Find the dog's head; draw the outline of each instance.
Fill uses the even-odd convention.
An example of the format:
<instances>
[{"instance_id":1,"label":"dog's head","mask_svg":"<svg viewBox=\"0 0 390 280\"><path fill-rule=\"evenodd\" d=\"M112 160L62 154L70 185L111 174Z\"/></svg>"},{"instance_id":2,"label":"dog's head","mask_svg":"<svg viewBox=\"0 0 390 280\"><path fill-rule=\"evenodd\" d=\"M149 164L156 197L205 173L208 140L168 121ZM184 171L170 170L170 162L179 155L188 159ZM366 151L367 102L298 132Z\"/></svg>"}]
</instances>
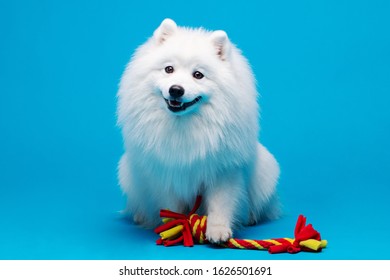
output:
<instances>
[{"instance_id":1,"label":"dog's head","mask_svg":"<svg viewBox=\"0 0 390 280\"><path fill-rule=\"evenodd\" d=\"M226 91L223 87L234 83L228 62L231 48L231 44L226 33L223 31L208 32L203 29L191 29L178 27L174 21L166 18L154 32L153 36L147 43L144 49L139 51L137 57L137 64L140 64L139 68L149 69L143 78L148 79L146 84L150 86L154 95L158 96L164 109L170 113L179 116L197 112L204 107L211 106L216 101L218 93ZM225 81L230 79L230 83Z\"/></svg>"},{"instance_id":2,"label":"dog's head","mask_svg":"<svg viewBox=\"0 0 390 280\"><path fill-rule=\"evenodd\" d=\"M166 18L154 32L152 37L144 44L139 47L130 61L122 78L119 93L119 124L130 116L134 118L144 118L147 113L158 119L171 120L172 115L177 120L188 120L180 117L196 115L213 120L234 122L234 119L252 118L258 112L257 99L257 94L254 77L248 62L238 49L231 42L224 30L208 31L202 28L196 28L178 27L174 21Z\"/></svg>"}]
</instances>

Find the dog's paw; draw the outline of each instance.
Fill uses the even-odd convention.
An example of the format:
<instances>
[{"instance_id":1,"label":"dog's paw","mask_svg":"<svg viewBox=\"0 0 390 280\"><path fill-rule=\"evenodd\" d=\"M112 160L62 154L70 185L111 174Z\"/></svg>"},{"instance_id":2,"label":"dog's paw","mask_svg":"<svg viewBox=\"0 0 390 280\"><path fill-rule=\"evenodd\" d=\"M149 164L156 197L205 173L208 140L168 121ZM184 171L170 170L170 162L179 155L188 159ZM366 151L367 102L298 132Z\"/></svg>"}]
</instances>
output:
<instances>
[{"instance_id":1,"label":"dog's paw","mask_svg":"<svg viewBox=\"0 0 390 280\"><path fill-rule=\"evenodd\" d=\"M213 219L208 218L207 224L206 237L209 242L214 243L221 243L226 241L230 238L232 237L232 232L231 227L223 223L216 221Z\"/></svg>"},{"instance_id":2,"label":"dog's paw","mask_svg":"<svg viewBox=\"0 0 390 280\"><path fill-rule=\"evenodd\" d=\"M221 243L226 241L230 238L232 237L232 230L228 227L224 225L215 225L213 226L208 226L206 232L206 237L209 242L214 243Z\"/></svg>"}]
</instances>

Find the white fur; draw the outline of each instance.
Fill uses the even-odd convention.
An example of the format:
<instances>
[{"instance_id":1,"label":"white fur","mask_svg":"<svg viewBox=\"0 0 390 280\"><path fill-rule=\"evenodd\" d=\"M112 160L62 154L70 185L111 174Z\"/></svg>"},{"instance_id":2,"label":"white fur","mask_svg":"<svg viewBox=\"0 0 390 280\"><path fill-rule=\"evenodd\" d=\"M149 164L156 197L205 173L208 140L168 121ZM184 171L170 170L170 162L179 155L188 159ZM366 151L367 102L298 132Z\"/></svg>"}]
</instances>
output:
<instances>
[{"instance_id":1,"label":"white fur","mask_svg":"<svg viewBox=\"0 0 390 280\"><path fill-rule=\"evenodd\" d=\"M208 215L207 238L212 242L224 241L232 236L232 229L236 226L252 224L267 218L276 218L279 212L275 189L279 174L279 167L273 156L258 142L259 126L259 119L256 88L253 74L247 61L236 47L230 42L224 31L209 32L203 29L193 29L178 27L171 19L165 19L148 41L138 48L123 74L118 95L118 123L122 129L125 151L119 163L119 179L121 187L128 197L127 211L136 222L148 227L154 227L160 222L159 210L168 208L174 211L184 212L191 208L198 194L203 195L203 212ZM181 100L188 103L200 95L203 99L183 112L173 113L168 108L164 98L169 99L169 88L173 85L180 85L186 90ZM204 73L204 78L199 80L191 76L195 70ZM165 73L165 66L173 66L175 70L172 74Z\"/></svg>"}]
</instances>

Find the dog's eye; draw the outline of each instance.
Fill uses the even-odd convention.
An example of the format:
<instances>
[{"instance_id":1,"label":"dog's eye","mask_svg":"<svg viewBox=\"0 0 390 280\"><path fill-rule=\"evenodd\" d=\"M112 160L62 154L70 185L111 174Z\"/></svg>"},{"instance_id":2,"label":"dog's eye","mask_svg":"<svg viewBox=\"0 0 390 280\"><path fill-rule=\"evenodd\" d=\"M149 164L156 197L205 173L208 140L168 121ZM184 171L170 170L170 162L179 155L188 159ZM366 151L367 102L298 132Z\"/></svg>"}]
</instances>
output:
<instances>
[{"instance_id":1,"label":"dog's eye","mask_svg":"<svg viewBox=\"0 0 390 280\"><path fill-rule=\"evenodd\" d=\"M201 72L197 71L196 70L193 74L193 77L197 79L202 79L204 76Z\"/></svg>"},{"instance_id":2,"label":"dog's eye","mask_svg":"<svg viewBox=\"0 0 390 280\"><path fill-rule=\"evenodd\" d=\"M174 68L172 66L168 66L166 67L165 68L165 72L169 74L174 72Z\"/></svg>"}]
</instances>

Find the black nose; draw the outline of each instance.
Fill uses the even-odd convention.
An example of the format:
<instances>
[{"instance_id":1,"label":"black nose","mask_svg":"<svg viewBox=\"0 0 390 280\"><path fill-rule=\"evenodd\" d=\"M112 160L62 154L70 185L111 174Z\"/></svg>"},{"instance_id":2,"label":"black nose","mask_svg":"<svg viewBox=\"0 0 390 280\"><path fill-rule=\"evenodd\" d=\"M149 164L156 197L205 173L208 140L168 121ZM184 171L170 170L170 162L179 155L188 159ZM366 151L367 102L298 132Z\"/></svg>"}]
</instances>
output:
<instances>
[{"instance_id":1,"label":"black nose","mask_svg":"<svg viewBox=\"0 0 390 280\"><path fill-rule=\"evenodd\" d=\"M169 89L169 93L171 97L176 98L183 96L185 91L183 87L179 85L172 85Z\"/></svg>"}]
</instances>

